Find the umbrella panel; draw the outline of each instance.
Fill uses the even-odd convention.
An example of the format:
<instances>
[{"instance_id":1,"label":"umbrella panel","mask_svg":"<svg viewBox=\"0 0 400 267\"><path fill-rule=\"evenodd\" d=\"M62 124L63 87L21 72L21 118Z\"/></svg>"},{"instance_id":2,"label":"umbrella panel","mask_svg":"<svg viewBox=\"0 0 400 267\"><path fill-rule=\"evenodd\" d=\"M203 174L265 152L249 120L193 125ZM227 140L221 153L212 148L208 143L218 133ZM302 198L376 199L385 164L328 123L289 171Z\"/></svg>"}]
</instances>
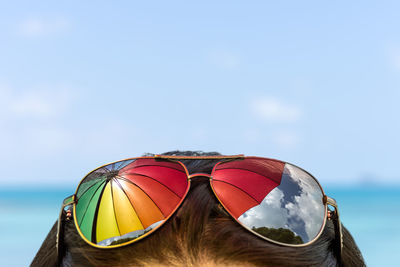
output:
<instances>
[{"instance_id":1,"label":"umbrella panel","mask_svg":"<svg viewBox=\"0 0 400 267\"><path fill-rule=\"evenodd\" d=\"M126 178L133 184L140 188L144 192L145 192L152 201L158 208L162 213L164 217L168 217L169 214L175 209L176 205L180 202L181 198L173 191L168 187L161 183L157 180L146 176L138 175L125 175L125 179ZM184 182L187 188L187 181L184 181Z\"/></svg>"},{"instance_id":2,"label":"umbrella panel","mask_svg":"<svg viewBox=\"0 0 400 267\"><path fill-rule=\"evenodd\" d=\"M155 223L164 219L165 217L159 208L148 195L141 189L137 186L129 182L121 180L119 183L126 194L132 206L135 210L139 217L142 224L144 228L146 228ZM175 207L179 201L179 199L172 199L172 201L168 202L164 200L164 202L171 203L171 207Z\"/></svg>"},{"instance_id":3,"label":"umbrella panel","mask_svg":"<svg viewBox=\"0 0 400 267\"><path fill-rule=\"evenodd\" d=\"M285 163L280 161L271 159L253 158L247 158L242 160L230 161L217 165L216 170L233 169L237 169L246 170L250 172L258 173L258 174L266 177L269 179L274 181L279 184L281 179Z\"/></svg>"},{"instance_id":4,"label":"umbrella panel","mask_svg":"<svg viewBox=\"0 0 400 267\"><path fill-rule=\"evenodd\" d=\"M238 217L251 208L259 204L258 202L248 194L242 190L228 183L216 180L212 180L211 183L214 191L220 201L233 217L237 219Z\"/></svg>"},{"instance_id":5,"label":"umbrella panel","mask_svg":"<svg viewBox=\"0 0 400 267\"><path fill-rule=\"evenodd\" d=\"M88 180L84 179L86 180L79 186L79 191L78 189L77 196L75 196L79 199L91 188L99 182L105 181L104 180L104 178L100 176L104 175L102 173L101 175L97 175L97 177L92 177L93 179Z\"/></svg>"},{"instance_id":6,"label":"umbrella panel","mask_svg":"<svg viewBox=\"0 0 400 267\"><path fill-rule=\"evenodd\" d=\"M213 179L215 181L222 181L230 184L242 190L251 197L255 199L259 203L263 200L268 193L277 186L280 184L273 179L269 179L267 176L243 169L219 169L214 172Z\"/></svg>"},{"instance_id":7,"label":"umbrella panel","mask_svg":"<svg viewBox=\"0 0 400 267\"><path fill-rule=\"evenodd\" d=\"M140 168L138 167L151 166L159 166L175 169L183 173L185 173L181 165L175 162L168 161L162 160L156 160L152 158L141 158L143 159L138 159L132 162L128 165L126 165L118 172L121 174L125 173L129 173L130 170Z\"/></svg>"},{"instance_id":8,"label":"umbrella panel","mask_svg":"<svg viewBox=\"0 0 400 267\"><path fill-rule=\"evenodd\" d=\"M80 198L76 205L75 212L79 227L82 233L86 238L88 240L93 241L92 231L93 229L93 223L99 199L104 187L105 181L98 181L97 186L92 186L91 189L87 190L85 194Z\"/></svg>"},{"instance_id":9,"label":"umbrella panel","mask_svg":"<svg viewBox=\"0 0 400 267\"><path fill-rule=\"evenodd\" d=\"M113 237L120 235L117 223L114 209L114 205L112 195L111 183L107 183L107 184L101 197L100 204L98 209L96 227L96 242L98 242Z\"/></svg>"},{"instance_id":10,"label":"umbrella panel","mask_svg":"<svg viewBox=\"0 0 400 267\"><path fill-rule=\"evenodd\" d=\"M126 176L134 174L135 175L139 175L151 178L157 181L175 193L180 199L186 191L187 187L184 181L187 180L186 173L175 169L170 167L151 165L153 166L140 166L123 173L122 175ZM175 179L171 179L172 176Z\"/></svg>"},{"instance_id":11,"label":"umbrella panel","mask_svg":"<svg viewBox=\"0 0 400 267\"><path fill-rule=\"evenodd\" d=\"M144 227L138 215L125 192L120 186L117 180L113 180L112 185L112 194L116 219L119 231L119 235L121 236L134 231L139 230L143 230Z\"/></svg>"}]
</instances>

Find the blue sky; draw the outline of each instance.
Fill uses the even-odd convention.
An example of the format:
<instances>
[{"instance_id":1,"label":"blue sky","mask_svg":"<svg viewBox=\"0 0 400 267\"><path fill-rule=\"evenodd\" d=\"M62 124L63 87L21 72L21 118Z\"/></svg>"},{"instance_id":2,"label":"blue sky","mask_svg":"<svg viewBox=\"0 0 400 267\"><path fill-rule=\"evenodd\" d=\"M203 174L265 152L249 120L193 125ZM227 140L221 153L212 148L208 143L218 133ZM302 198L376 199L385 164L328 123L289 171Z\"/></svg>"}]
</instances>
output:
<instances>
[{"instance_id":1,"label":"blue sky","mask_svg":"<svg viewBox=\"0 0 400 267\"><path fill-rule=\"evenodd\" d=\"M277 2L253 1L249 4L242 1L202 1L196 4L183 1L137 2L89 2L15 1L3 4L0 14L0 163L1 170L0 185L75 185L89 171L105 163L150 152L160 153L174 149L216 151L226 154L240 153L277 158L299 165L309 171L323 183L354 184L368 182L399 185L400 111L400 21L398 17L399 3L395 1L307 1Z\"/></svg>"}]
</instances>

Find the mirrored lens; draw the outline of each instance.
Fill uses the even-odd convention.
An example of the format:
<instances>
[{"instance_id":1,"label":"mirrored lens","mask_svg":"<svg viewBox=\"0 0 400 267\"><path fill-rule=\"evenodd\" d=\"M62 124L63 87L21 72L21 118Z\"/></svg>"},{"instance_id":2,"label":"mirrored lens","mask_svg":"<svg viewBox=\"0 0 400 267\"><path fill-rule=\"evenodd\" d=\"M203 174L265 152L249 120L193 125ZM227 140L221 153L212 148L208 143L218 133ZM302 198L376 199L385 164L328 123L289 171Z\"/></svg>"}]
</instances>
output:
<instances>
[{"instance_id":1,"label":"mirrored lens","mask_svg":"<svg viewBox=\"0 0 400 267\"><path fill-rule=\"evenodd\" d=\"M316 180L306 172L295 166L279 161L255 158L247 158L221 164L216 167L213 174L212 187L217 197L232 216L250 230L260 235L281 243L298 245L310 242L317 237L324 223L325 209L323 202L323 194Z\"/></svg>"},{"instance_id":2,"label":"mirrored lens","mask_svg":"<svg viewBox=\"0 0 400 267\"><path fill-rule=\"evenodd\" d=\"M143 158L122 161L107 165L92 172L83 179L77 190L77 202L75 206L75 221L82 236L90 243L105 247L126 243L141 237L160 226L177 208L188 191L188 180L185 170L179 163Z\"/></svg>"}]
</instances>

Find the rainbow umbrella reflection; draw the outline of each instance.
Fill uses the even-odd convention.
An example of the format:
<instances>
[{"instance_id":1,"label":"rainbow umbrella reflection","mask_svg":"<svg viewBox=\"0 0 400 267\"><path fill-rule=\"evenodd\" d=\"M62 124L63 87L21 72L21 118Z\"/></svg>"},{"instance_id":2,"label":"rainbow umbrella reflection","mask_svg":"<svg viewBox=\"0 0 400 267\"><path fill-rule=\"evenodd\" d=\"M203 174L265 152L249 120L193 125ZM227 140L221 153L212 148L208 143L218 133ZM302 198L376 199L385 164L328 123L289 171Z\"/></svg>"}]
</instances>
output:
<instances>
[{"instance_id":1,"label":"rainbow umbrella reflection","mask_svg":"<svg viewBox=\"0 0 400 267\"><path fill-rule=\"evenodd\" d=\"M83 236L90 242L103 246L107 246L137 238L161 224L176 208L184 196L188 188L187 176L183 167L177 163L157 160L150 158L141 158L118 162L100 168L87 175L78 188L76 195L77 203L75 208L76 216L76 222Z\"/></svg>"}]
</instances>

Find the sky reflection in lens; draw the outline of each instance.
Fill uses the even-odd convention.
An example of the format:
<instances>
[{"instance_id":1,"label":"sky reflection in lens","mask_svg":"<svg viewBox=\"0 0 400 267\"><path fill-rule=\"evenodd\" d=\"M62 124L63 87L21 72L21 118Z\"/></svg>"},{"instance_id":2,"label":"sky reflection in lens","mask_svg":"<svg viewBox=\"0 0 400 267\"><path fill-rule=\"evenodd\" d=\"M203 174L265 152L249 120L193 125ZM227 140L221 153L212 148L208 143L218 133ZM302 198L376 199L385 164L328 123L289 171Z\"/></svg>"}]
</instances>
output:
<instances>
[{"instance_id":1,"label":"sky reflection in lens","mask_svg":"<svg viewBox=\"0 0 400 267\"><path fill-rule=\"evenodd\" d=\"M255 206L244 213L237 219L251 229L255 229L268 230L269 234L265 235L274 240L287 243L287 240L278 240L283 235L287 236L288 231L282 229L288 229L296 236L302 238L300 243L298 238L290 243L296 244L309 242L317 236L323 224L324 214L323 195L319 186L315 180L306 172L290 164L285 165L280 185L273 189L263 200L260 205ZM276 233L279 229L280 235ZM271 231L276 234L270 234Z\"/></svg>"}]
</instances>

